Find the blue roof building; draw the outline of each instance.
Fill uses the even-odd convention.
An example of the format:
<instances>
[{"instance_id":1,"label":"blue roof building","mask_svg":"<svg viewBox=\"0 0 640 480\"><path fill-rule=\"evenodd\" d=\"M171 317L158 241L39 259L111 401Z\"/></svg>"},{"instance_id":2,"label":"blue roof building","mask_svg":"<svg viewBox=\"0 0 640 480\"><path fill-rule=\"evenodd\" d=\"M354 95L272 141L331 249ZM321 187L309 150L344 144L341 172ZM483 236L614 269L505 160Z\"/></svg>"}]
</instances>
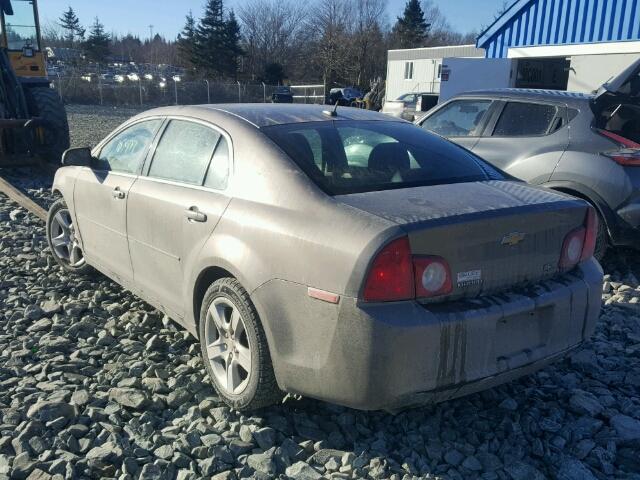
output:
<instances>
[{"instance_id":1,"label":"blue roof building","mask_svg":"<svg viewBox=\"0 0 640 480\"><path fill-rule=\"evenodd\" d=\"M478 38L477 47L485 49L487 58L497 58L518 57L522 55L510 55L509 50L521 49L529 47L550 47L588 45L592 46L583 49L581 54L597 54L601 52L598 48L608 43L640 41L640 0L517 0L491 25ZM631 50L638 51L636 46L627 45L618 48L610 49L610 53L632 53ZM558 56L576 54L576 49L557 49Z\"/></svg>"}]
</instances>

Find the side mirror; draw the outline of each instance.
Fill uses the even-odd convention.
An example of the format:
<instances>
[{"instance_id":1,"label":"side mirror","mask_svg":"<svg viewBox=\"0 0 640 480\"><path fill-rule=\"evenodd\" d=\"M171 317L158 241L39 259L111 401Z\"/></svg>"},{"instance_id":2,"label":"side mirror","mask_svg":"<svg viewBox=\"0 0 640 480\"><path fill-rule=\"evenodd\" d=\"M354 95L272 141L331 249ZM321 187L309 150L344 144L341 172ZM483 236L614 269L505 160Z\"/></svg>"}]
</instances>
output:
<instances>
[{"instance_id":1,"label":"side mirror","mask_svg":"<svg viewBox=\"0 0 640 480\"><path fill-rule=\"evenodd\" d=\"M61 162L63 166L81 166L88 167L92 166L94 159L91 153L91 149L87 147L81 148L72 148L65 151L62 157L62 162Z\"/></svg>"}]
</instances>

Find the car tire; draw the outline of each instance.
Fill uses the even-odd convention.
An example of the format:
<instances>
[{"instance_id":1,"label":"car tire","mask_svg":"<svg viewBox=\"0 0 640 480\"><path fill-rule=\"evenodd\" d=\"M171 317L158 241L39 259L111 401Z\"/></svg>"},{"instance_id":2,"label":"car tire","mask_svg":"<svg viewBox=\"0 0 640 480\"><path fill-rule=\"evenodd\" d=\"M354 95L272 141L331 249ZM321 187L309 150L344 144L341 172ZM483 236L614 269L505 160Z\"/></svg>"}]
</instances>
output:
<instances>
[{"instance_id":1,"label":"car tire","mask_svg":"<svg viewBox=\"0 0 640 480\"><path fill-rule=\"evenodd\" d=\"M596 243L594 251L594 256L598 261L602 261L602 260L606 254L609 247L608 233L606 224L603 218L597 210L596 211L597 213L598 227L596 235Z\"/></svg>"},{"instance_id":2,"label":"car tire","mask_svg":"<svg viewBox=\"0 0 640 480\"><path fill-rule=\"evenodd\" d=\"M53 203L48 212L46 223L46 231L47 241L54 260L67 272L86 275L90 274L94 271L91 266L87 264L80 246L76 239L75 228L70 211L63 198L60 198Z\"/></svg>"},{"instance_id":3,"label":"car tire","mask_svg":"<svg viewBox=\"0 0 640 480\"><path fill-rule=\"evenodd\" d=\"M224 278L216 281L206 291L201 307L199 325L199 336L203 361L216 391L222 400L231 408L241 411L250 411L272 405L280 401L283 395L276 382L266 337L256 310L247 292L235 278Z\"/></svg>"}]
</instances>

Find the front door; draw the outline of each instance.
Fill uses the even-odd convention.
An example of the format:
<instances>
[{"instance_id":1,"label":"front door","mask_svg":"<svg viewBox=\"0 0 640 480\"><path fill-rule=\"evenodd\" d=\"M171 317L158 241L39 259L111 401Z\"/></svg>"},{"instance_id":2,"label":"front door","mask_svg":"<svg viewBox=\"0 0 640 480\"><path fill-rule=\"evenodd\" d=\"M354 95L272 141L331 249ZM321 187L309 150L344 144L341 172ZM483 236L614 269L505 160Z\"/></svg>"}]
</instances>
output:
<instances>
[{"instance_id":1,"label":"front door","mask_svg":"<svg viewBox=\"0 0 640 480\"><path fill-rule=\"evenodd\" d=\"M169 122L159 142L145 176L140 177L129 193L127 226L129 243L136 286L164 307L167 312L178 321L185 316L187 286L184 281L203 245L212 233L229 202L229 197L224 193L230 165L228 140L219 132L206 124L174 119Z\"/></svg>"},{"instance_id":2,"label":"front door","mask_svg":"<svg viewBox=\"0 0 640 480\"><path fill-rule=\"evenodd\" d=\"M477 142L486 122L490 115L490 108L493 101L486 99L476 99L470 98L451 101L427 117L424 121L420 122L422 128L445 137L462 146L470 150L474 147Z\"/></svg>"},{"instance_id":3,"label":"front door","mask_svg":"<svg viewBox=\"0 0 640 480\"><path fill-rule=\"evenodd\" d=\"M133 277L132 267L129 255L126 227L127 198L130 190L136 179L145 157L162 120L150 120L135 124L118 133L102 148L93 168L83 168L76 181L73 200L78 229L84 253L88 262L95 265L117 279L130 282Z\"/></svg>"}]
</instances>

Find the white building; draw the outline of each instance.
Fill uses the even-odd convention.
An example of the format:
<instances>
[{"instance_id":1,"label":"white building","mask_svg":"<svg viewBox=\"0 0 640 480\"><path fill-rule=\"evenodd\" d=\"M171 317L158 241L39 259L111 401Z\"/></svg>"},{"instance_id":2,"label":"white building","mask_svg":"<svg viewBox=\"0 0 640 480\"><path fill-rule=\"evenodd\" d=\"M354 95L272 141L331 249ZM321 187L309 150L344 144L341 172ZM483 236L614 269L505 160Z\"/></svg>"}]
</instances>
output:
<instances>
[{"instance_id":1,"label":"white building","mask_svg":"<svg viewBox=\"0 0 640 480\"><path fill-rule=\"evenodd\" d=\"M413 92L430 93L439 93L440 89L442 62L444 58L463 57L473 58L478 57L485 57L485 51L473 45L464 45L460 46L452 46L394 50L389 50L388 55L386 93L386 98L390 100L398 98L402 94Z\"/></svg>"}]
</instances>

